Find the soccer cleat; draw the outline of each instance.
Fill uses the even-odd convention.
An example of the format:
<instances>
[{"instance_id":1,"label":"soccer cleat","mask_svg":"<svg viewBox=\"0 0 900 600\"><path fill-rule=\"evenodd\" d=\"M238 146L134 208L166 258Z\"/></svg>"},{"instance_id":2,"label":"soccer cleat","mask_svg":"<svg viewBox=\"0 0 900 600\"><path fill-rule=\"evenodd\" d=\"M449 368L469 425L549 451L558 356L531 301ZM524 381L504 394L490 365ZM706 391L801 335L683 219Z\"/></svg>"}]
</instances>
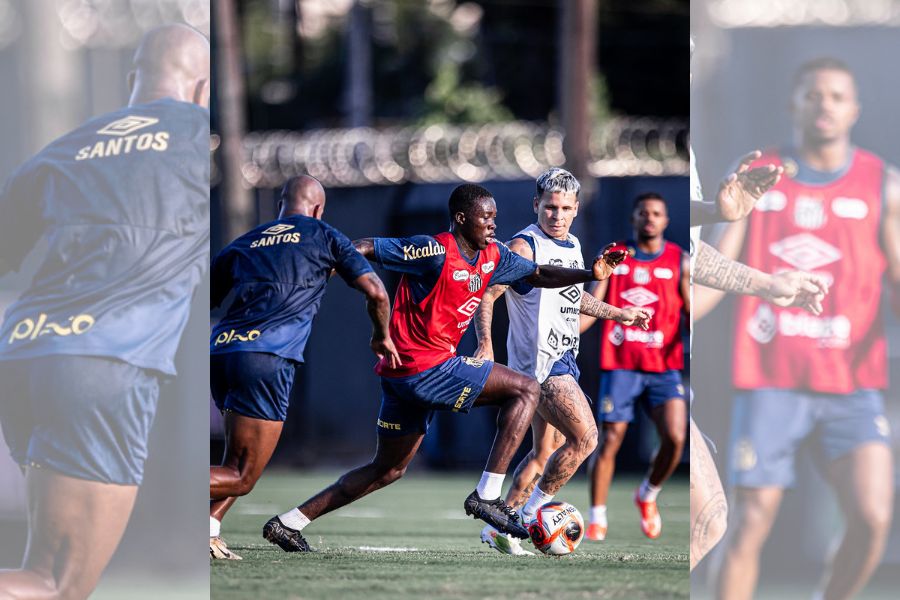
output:
<instances>
[{"instance_id":1,"label":"soccer cleat","mask_svg":"<svg viewBox=\"0 0 900 600\"><path fill-rule=\"evenodd\" d=\"M488 525L483 528L481 535L481 541L501 553L517 556L533 556L535 553L525 550L518 539L499 532L493 527Z\"/></svg>"},{"instance_id":2,"label":"soccer cleat","mask_svg":"<svg viewBox=\"0 0 900 600\"><path fill-rule=\"evenodd\" d=\"M640 500L639 489L635 491L634 502L638 509L641 515L641 530L649 539L655 539L660 536L662 525L656 502L644 502Z\"/></svg>"},{"instance_id":3,"label":"soccer cleat","mask_svg":"<svg viewBox=\"0 0 900 600\"><path fill-rule=\"evenodd\" d=\"M520 539L525 539L529 538L528 530L519 523L519 517L515 510L510 507L500 498L490 501L482 499L474 490L466 499L464 503L465 513L481 520L495 528L499 531Z\"/></svg>"},{"instance_id":4,"label":"soccer cleat","mask_svg":"<svg viewBox=\"0 0 900 600\"><path fill-rule=\"evenodd\" d=\"M229 549L228 548L224 540L218 536L210 537L210 559L231 560L242 560L242 557L238 555Z\"/></svg>"},{"instance_id":5,"label":"soccer cleat","mask_svg":"<svg viewBox=\"0 0 900 600\"><path fill-rule=\"evenodd\" d=\"M587 529L586 536L588 540L595 541L604 541L606 537L608 527L599 523L590 523Z\"/></svg>"},{"instance_id":6,"label":"soccer cleat","mask_svg":"<svg viewBox=\"0 0 900 600\"><path fill-rule=\"evenodd\" d=\"M264 526L263 531L263 537L271 543L278 546L286 552L308 552L312 551L306 540L305 540L300 531L292 529L284 525L276 515L270 519Z\"/></svg>"}]
</instances>

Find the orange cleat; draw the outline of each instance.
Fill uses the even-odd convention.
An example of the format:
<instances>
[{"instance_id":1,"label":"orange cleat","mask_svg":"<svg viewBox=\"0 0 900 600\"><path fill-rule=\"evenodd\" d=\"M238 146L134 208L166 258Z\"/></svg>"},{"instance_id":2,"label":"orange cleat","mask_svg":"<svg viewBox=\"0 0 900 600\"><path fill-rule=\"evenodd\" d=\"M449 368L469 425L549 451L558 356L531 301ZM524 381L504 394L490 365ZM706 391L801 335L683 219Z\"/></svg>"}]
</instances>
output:
<instances>
[{"instance_id":1,"label":"orange cleat","mask_svg":"<svg viewBox=\"0 0 900 600\"><path fill-rule=\"evenodd\" d=\"M641 514L641 530L649 539L655 539L660 536L662 525L656 502L644 502L640 500L639 490L635 490L634 502Z\"/></svg>"},{"instance_id":2,"label":"orange cleat","mask_svg":"<svg viewBox=\"0 0 900 600\"><path fill-rule=\"evenodd\" d=\"M587 529L586 536L588 540L595 541L604 541L606 537L608 527L599 523L590 523Z\"/></svg>"}]
</instances>

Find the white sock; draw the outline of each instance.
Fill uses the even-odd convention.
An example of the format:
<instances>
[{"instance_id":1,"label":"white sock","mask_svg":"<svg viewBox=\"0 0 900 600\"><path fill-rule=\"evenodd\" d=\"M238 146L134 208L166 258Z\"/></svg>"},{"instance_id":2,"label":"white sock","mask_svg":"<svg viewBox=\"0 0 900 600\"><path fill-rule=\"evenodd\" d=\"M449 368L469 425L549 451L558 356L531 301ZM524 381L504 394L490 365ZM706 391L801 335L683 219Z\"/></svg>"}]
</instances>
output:
<instances>
[{"instance_id":1,"label":"white sock","mask_svg":"<svg viewBox=\"0 0 900 600\"><path fill-rule=\"evenodd\" d=\"M551 501L554 496L544 492L536 485L531 495L522 509L522 514L525 521L529 521L533 520L539 507Z\"/></svg>"},{"instance_id":2,"label":"white sock","mask_svg":"<svg viewBox=\"0 0 900 600\"><path fill-rule=\"evenodd\" d=\"M484 471L476 489L479 497L484 500L493 500L499 498L502 488L503 481L506 474L497 474Z\"/></svg>"},{"instance_id":3,"label":"white sock","mask_svg":"<svg viewBox=\"0 0 900 600\"><path fill-rule=\"evenodd\" d=\"M280 520L285 526L297 531L300 531L308 525L311 521L296 508L289 511L278 516Z\"/></svg>"},{"instance_id":4,"label":"white sock","mask_svg":"<svg viewBox=\"0 0 900 600\"><path fill-rule=\"evenodd\" d=\"M655 502L658 495L661 490L661 486L654 486L649 483L649 479L645 478L641 484L639 491L639 496L642 502Z\"/></svg>"},{"instance_id":5,"label":"white sock","mask_svg":"<svg viewBox=\"0 0 900 600\"><path fill-rule=\"evenodd\" d=\"M220 521L211 516L210 517L210 537L217 537L220 535L221 523Z\"/></svg>"},{"instance_id":6,"label":"white sock","mask_svg":"<svg viewBox=\"0 0 900 600\"><path fill-rule=\"evenodd\" d=\"M590 514L590 523L596 523L602 526L607 526L607 505L595 505L591 507Z\"/></svg>"}]
</instances>

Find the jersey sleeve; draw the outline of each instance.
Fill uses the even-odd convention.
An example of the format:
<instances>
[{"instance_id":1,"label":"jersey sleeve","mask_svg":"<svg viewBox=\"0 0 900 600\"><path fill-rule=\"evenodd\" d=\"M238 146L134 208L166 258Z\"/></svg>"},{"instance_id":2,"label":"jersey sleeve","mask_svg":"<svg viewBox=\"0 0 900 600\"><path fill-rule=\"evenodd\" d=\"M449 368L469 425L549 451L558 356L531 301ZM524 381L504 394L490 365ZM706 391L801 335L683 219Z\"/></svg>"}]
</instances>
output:
<instances>
[{"instance_id":1,"label":"jersey sleeve","mask_svg":"<svg viewBox=\"0 0 900 600\"><path fill-rule=\"evenodd\" d=\"M537 264L533 261L528 260L511 251L503 244L497 244L500 251L500 259L494 274L490 281L490 285L497 285L512 284L533 274L537 268Z\"/></svg>"},{"instance_id":2,"label":"jersey sleeve","mask_svg":"<svg viewBox=\"0 0 900 600\"><path fill-rule=\"evenodd\" d=\"M346 283L350 284L359 277L365 274L373 271L367 260L356 250L349 238L338 230L330 227L328 231L330 238L331 249L335 262L334 268Z\"/></svg>"},{"instance_id":3,"label":"jersey sleeve","mask_svg":"<svg viewBox=\"0 0 900 600\"><path fill-rule=\"evenodd\" d=\"M211 309L218 307L224 301L234 284L229 258L227 251L223 251L214 258L210 269L211 275L210 306Z\"/></svg>"},{"instance_id":4,"label":"jersey sleeve","mask_svg":"<svg viewBox=\"0 0 900 600\"><path fill-rule=\"evenodd\" d=\"M18 270L25 258L43 234L46 224L44 220L40 192L33 178L32 171L22 168L9 178L0 196L0 274L10 270Z\"/></svg>"},{"instance_id":5,"label":"jersey sleeve","mask_svg":"<svg viewBox=\"0 0 900 600\"><path fill-rule=\"evenodd\" d=\"M431 236L421 235L404 238L376 238L374 242L375 257L378 263L385 269L415 276L425 276L439 274L443 266L445 258L445 249Z\"/></svg>"}]
</instances>

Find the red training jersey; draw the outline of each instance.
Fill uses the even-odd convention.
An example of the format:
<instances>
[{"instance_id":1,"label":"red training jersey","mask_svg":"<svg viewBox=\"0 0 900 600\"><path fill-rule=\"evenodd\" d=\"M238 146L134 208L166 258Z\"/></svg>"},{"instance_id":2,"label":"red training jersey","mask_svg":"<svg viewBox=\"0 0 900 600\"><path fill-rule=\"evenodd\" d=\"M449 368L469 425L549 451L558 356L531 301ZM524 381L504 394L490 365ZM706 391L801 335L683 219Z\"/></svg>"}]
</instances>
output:
<instances>
[{"instance_id":1,"label":"red training jersey","mask_svg":"<svg viewBox=\"0 0 900 600\"><path fill-rule=\"evenodd\" d=\"M774 151L767 152L755 165L785 165L786 175L759 202L750 216L742 261L749 265L768 273L797 269L821 274L830 281L830 291L823 302L824 312L817 317L800 308L781 308L755 297L743 296L738 300L734 358L734 384L741 389L775 388L784 389L806 389L823 393L846 394L859 389L884 389L887 385L886 341L880 310L881 281L887 263L879 244L885 167L881 159L870 153L855 148L847 173L824 185L805 184L794 179L797 166Z\"/></svg>"},{"instance_id":2,"label":"red training jersey","mask_svg":"<svg viewBox=\"0 0 900 600\"><path fill-rule=\"evenodd\" d=\"M491 244L481 252L475 265L470 265L460 253L452 233L444 232L433 237L446 249L444 264L436 283L428 295L419 304L414 301L406 276L402 277L394 299L389 332L401 358L402 366L393 370L384 358L377 363L375 370L377 374L387 377L403 377L423 372L455 356L457 346L479 305L495 269L500 260L500 252L496 244Z\"/></svg>"},{"instance_id":3,"label":"red training jersey","mask_svg":"<svg viewBox=\"0 0 900 600\"><path fill-rule=\"evenodd\" d=\"M638 326L624 326L612 320L602 320L600 363L600 368L606 370L626 369L657 373L669 370L681 370L684 365L683 347L680 325L684 304L680 288L680 281L683 251L677 244L666 240L659 255L649 260L633 258L617 267L609 280L605 301L614 306L622 308L636 307L645 309L652 313L649 330L645 331Z\"/></svg>"}]
</instances>

